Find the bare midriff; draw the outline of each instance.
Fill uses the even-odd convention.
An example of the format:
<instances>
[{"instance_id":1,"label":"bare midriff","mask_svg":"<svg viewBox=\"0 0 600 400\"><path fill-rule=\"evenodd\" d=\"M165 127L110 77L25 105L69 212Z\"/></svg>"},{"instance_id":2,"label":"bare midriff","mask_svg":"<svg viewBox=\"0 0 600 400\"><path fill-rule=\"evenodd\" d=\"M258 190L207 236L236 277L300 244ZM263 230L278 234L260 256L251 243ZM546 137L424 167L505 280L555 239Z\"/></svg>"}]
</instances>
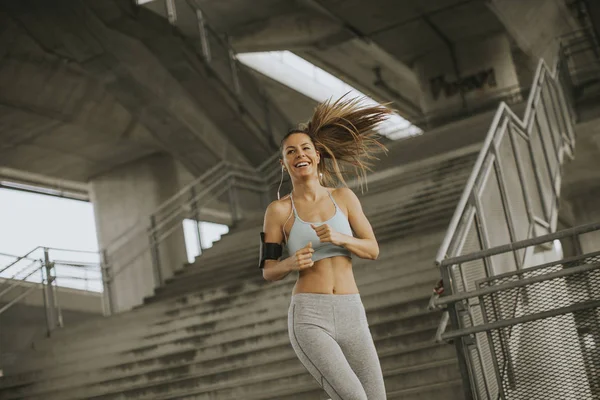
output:
<instances>
[{"instance_id":1,"label":"bare midriff","mask_svg":"<svg viewBox=\"0 0 600 400\"><path fill-rule=\"evenodd\" d=\"M298 279L293 290L293 294L304 293L333 294L354 294L359 293L353 274L351 258L342 256L337 256L320 260L314 263L312 267L300 271Z\"/></svg>"}]
</instances>

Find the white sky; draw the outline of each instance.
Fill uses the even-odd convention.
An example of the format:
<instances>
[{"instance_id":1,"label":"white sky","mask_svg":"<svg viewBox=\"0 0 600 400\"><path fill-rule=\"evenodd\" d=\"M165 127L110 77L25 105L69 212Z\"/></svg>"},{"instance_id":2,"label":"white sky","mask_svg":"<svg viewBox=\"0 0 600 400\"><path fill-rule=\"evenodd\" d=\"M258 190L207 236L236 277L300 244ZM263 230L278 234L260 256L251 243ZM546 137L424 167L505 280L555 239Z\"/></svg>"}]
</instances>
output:
<instances>
[{"instance_id":1,"label":"white sky","mask_svg":"<svg viewBox=\"0 0 600 400\"><path fill-rule=\"evenodd\" d=\"M22 256L38 246L81 251L98 252L98 246L93 207L92 203L8 189L0 189L0 253L18 256ZM62 266L57 268L58 274L57 283L61 286L98 291L103 290L98 267L86 271L75 267ZM228 226L204 222L200 224L203 248L208 248L223 234L228 232ZM99 264L99 258L97 254L56 251L51 251L50 256L52 260L72 261ZM184 227L189 262L193 261L198 252L197 236L193 221L184 221ZM0 274L1 277L14 277L23 278L35 269L37 264L31 265L31 261L24 260ZM16 258L0 255L0 270L12 263ZM43 259L43 250L37 250L30 258ZM40 282L39 272L28 278L29 281ZM64 276L70 276L89 279L69 279Z\"/></svg>"}]
</instances>

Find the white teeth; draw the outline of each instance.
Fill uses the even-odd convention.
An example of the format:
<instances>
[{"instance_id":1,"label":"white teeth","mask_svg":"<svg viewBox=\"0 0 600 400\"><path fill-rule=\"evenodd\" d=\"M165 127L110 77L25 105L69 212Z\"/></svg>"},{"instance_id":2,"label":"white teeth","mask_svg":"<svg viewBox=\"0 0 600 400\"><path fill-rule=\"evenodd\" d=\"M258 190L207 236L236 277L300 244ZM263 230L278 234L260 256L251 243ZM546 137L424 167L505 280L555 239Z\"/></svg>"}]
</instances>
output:
<instances>
[{"instance_id":1,"label":"white teeth","mask_svg":"<svg viewBox=\"0 0 600 400\"><path fill-rule=\"evenodd\" d=\"M297 164L296 163L295 167L301 167L306 166L309 164L306 162L302 162Z\"/></svg>"}]
</instances>

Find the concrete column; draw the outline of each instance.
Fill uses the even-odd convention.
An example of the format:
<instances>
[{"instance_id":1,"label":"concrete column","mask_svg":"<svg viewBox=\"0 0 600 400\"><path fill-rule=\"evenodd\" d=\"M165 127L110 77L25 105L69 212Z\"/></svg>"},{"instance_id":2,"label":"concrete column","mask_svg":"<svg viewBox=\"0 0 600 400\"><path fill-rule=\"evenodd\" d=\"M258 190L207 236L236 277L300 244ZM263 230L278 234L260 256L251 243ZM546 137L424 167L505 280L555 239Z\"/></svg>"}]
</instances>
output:
<instances>
[{"instance_id":1,"label":"concrete column","mask_svg":"<svg viewBox=\"0 0 600 400\"><path fill-rule=\"evenodd\" d=\"M424 56L415 63L415 68L422 90L422 107L430 126L437 126L458 115L473 114L495 108L498 103L498 99L513 95L512 102L521 101L519 86L526 86L530 83L522 83L519 79L530 79L532 66L520 58L516 64L513 57L514 47L506 32L492 36L456 43L450 43L445 47ZM525 69L519 72L518 68Z\"/></svg>"},{"instance_id":2,"label":"concrete column","mask_svg":"<svg viewBox=\"0 0 600 400\"><path fill-rule=\"evenodd\" d=\"M170 155L156 154L119 167L93 179L90 183L92 202L94 206L99 246L102 250L130 228L141 222L149 226L147 218L157 207L176 193L181 187L183 182L191 179ZM116 275L111 286L114 311L126 310L143 302L143 298L153 294L157 272L153 268L152 254L149 250L147 233L141 232L136 234L134 241L128 241L126 245L108 256L112 275ZM187 261L183 229L180 224L159 247L160 273L163 281L168 278ZM116 270L124 268L120 273ZM141 251L140 255L135 257Z\"/></svg>"}]
</instances>

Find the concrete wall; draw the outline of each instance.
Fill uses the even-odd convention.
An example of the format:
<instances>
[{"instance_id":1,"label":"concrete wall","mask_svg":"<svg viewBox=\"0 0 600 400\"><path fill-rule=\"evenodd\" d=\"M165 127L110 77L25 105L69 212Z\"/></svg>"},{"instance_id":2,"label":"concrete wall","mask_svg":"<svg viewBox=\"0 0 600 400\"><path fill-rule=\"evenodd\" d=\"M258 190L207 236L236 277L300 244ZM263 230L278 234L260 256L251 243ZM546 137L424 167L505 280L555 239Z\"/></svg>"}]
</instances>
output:
<instances>
[{"instance_id":1,"label":"concrete wall","mask_svg":"<svg viewBox=\"0 0 600 400\"><path fill-rule=\"evenodd\" d=\"M145 220L154 210L178 191L190 178L177 164L173 158L165 154L156 154L122 166L92 180L90 184L92 201L94 205L99 246L103 249L131 227ZM152 267L152 259L148 247L148 238L142 233L135 236L139 239L118 251L108 255L113 274L125 267L116 277L111 289L115 310L128 309L142 302L144 297L152 294L155 283L155 272ZM186 256L183 230L181 225L173 231L160 249L161 272L163 280L170 277L175 269L181 268L186 261ZM137 259L127 261L141 251L144 251Z\"/></svg>"},{"instance_id":2,"label":"concrete wall","mask_svg":"<svg viewBox=\"0 0 600 400\"><path fill-rule=\"evenodd\" d=\"M0 315L0 368L14 363L18 357L18 353L31 348L33 341L47 336L47 327L42 288L38 288L18 303ZM102 295L99 293L59 287L57 291L58 302L62 310L64 326L67 327L92 318L102 317ZM20 283L18 288L10 292L3 300L8 302L35 284L27 283ZM0 280L0 288L4 288L5 280Z\"/></svg>"},{"instance_id":3,"label":"concrete wall","mask_svg":"<svg viewBox=\"0 0 600 400\"><path fill-rule=\"evenodd\" d=\"M493 36L475 40L466 41L453 45L453 49L443 48L435 52L431 52L417 61L415 68L418 75L423 94L422 99L422 107L425 114L433 113L440 115L453 114L463 110L474 110L480 108L483 102L488 102L499 94L505 92L507 88L517 88L519 84L509 38L506 34L498 34Z\"/></svg>"}]
</instances>

